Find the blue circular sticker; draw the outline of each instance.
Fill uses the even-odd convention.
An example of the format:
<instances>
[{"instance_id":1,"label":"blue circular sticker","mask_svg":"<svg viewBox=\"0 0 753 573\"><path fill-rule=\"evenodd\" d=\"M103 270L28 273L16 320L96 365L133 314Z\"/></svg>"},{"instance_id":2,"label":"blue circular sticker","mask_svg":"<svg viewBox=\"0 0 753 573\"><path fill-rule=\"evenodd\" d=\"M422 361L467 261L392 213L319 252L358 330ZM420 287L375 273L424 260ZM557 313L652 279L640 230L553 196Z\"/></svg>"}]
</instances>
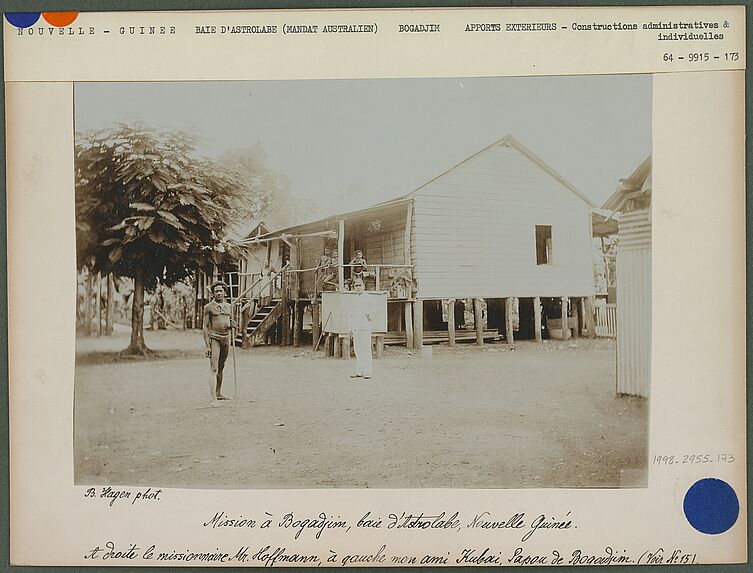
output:
<instances>
[{"instance_id":1,"label":"blue circular sticker","mask_svg":"<svg viewBox=\"0 0 753 573\"><path fill-rule=\"evenodd\" d=\"M11 13L6 13L5 16L6 20L12 25L18 28L26 28L31 26L37 22L40 16L41 12L13 12Z\"/></svg>"},{"instance_id":2,"label":"blue circular sticker","mask_svg":"<svg viewBox=\"0 0 753 573\"><path fill-rule=\"evenodd\" d=\"M696 482L690 487L685 496L683 506L685 515L692 527L705 534L720 534L730 529L735 523L739 515L739 500L734 490L729 484L722 480L714 478L706 478Z\"/></svg>"}]
</instances>

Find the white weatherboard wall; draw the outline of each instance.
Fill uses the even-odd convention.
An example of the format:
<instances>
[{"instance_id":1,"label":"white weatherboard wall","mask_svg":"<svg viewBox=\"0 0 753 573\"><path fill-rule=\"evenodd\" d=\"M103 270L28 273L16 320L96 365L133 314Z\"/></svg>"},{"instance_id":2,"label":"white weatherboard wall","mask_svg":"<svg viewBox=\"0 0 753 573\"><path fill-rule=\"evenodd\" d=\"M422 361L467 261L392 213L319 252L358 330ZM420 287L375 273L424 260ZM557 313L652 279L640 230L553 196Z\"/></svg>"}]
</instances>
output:
<instances>
[{"instance_id":1,"label":"white weatherboard wall","mask_svg":"<svg viewBox=\"0 0 753 573\"><path fill-rule=\"evenodd\" d=\"M588 296L594 293L590 207L583 199L514 146L502 140L419 189L414 195L415 259L419 299L475 297L497 298L510 296L533 297ZM535 225L552 225L552 264L536 265Z\"/></svg>"}]
</instances>

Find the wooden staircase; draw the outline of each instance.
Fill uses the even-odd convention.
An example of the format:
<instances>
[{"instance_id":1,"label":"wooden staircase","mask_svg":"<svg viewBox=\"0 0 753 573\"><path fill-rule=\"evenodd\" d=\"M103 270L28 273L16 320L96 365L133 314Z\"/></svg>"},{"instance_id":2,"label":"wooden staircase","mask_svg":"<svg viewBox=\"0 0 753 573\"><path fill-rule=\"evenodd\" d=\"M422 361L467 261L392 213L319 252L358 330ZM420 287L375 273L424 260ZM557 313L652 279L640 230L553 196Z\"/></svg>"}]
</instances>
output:
<instances>
[{"instance_id":1,"label":"wooden staircase","mask_svg":"<svg viewBox=\"0 0 753 573\"><path fill-rule=\"evenodd\" d=\"M281 299L272 299L270 304L260 308L249 321L246 327L246 347L254 346L265 342L266 334L282 314L283 306ZM235 339L235 345L239 347L243 347L243 336L239 333Z\"/></svg>"}]
</instances>

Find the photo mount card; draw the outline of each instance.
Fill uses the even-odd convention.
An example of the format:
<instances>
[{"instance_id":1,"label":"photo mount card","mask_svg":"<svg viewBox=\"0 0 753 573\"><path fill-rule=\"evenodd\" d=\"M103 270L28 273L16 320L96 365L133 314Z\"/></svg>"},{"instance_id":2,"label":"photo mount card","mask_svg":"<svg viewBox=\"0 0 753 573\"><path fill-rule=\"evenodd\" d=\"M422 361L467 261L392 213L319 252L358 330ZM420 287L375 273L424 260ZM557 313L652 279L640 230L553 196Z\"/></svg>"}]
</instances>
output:
<instances>
[{"instance_id":1,"label":"photo mount card","mask_svg":"<svg viewBox=\"0 0 753 573\"><path fill-rule=\"evenodd\" d=\"M207 12L9 13L4 15L8 227L11 562L16 565L179 566L471 566L737 563L747 561L745 391L744 7L300 10ZM372 344L363 343L369 312L351 336L332 336L321 304L328 292L350 292L358 285L387 297L386 330L372 328Z\"/></svg>"}]
</instances>

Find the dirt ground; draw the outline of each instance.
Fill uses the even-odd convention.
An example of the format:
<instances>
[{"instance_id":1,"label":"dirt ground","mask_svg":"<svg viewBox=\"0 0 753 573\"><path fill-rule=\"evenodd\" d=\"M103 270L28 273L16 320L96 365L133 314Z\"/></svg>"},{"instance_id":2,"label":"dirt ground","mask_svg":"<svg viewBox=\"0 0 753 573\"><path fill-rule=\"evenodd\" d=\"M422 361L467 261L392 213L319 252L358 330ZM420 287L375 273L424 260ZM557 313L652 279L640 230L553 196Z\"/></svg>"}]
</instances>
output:
<instances>
[{"instance_id":1,"label":"dirt ground","mask_svg":"<svg viewBox=\"0 0 753 573\"><path fill-rule=\"evenodd\" d=\"M207 366L200 331L146 333L147 345L158 352L158 358L120 359L116 353L127 345L127 332L107 338L77 340L74 445L76 484L96 484L246 488L384 488L407 487L513 488L526 487L640 487L646 484L647 430L647 401L637 398L615 396L615 344L608 340L521 342L513 352L505 344L433 346L433 357L421 357L402 348L388 348L384 359L376 361L373 380L350 379L351 363L313 354L310 348L265 347L236 351L237 397L218 408L204 408L208 400ZM233 367L230 358L226 367L224 394L234 396Z\"/></svg>"}]
</instances>

